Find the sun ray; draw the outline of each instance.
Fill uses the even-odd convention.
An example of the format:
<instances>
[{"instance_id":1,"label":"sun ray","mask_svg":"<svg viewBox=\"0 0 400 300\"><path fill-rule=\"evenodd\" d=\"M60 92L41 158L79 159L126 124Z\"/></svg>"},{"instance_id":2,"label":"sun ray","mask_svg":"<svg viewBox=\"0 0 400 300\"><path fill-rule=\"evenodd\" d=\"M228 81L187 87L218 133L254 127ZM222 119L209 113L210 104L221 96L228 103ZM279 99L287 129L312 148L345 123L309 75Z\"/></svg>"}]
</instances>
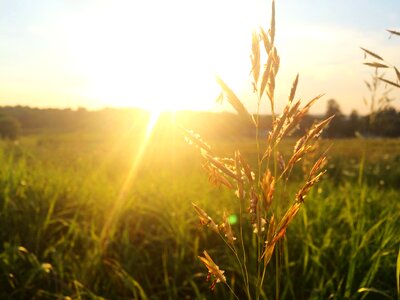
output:
<instances>
[{"instance_id":1,"label":"sun ray","mask_svg":"<svg viewBox=\"0 0 400 300\"><path fill-rule=\"evenodd\" d=\"M142 141L132 161L131 166L118 195L105 222L101 235L100 240L100 244L103 251L105 248L106 244L105 244L110 234L110 231L115 221L118 220L121 209L126 198L127 193L131 187L137 175L137 173L147 148L153 132L156 125L162 112L158 110L154 110L149 113L149 117L147 122L146 131Z\"/></svg>"}]
</instances>

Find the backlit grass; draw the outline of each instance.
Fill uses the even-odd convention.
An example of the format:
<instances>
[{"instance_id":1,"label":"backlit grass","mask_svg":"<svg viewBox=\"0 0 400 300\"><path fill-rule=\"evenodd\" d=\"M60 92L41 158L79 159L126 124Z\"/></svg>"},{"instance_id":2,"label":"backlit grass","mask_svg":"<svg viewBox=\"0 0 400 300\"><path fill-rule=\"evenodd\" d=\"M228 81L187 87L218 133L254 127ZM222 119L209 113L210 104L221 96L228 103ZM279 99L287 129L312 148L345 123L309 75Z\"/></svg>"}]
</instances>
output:
<instances>
[{"instance_id":1,"label":"backlit grass","mask_svg":"<svg viewBox=\"0 0 400 300\"><path fill-rule=\"evenodd\" d=\"M0 171L0 298L19 298L56 299L61 296L77 299L95 299L100 296L109 299L147 298L152 299L213 298L218 299L230 297L224 289L218 288L213 292L209 291L202 269L196 255L206 248L223 260L230 258L216 246L220 244L214 235L202 232L190 205L193 200L215 216L222 215L221 207L233 207L236 200L226 189L211 187L200 166L200 161L193 149L184 144L180 136L171 134L165 140L159 136L151 141L135 177L126 194L118 217L111 227L106 242L100 238L106 220L128 172L137 146L132 136L100 136L85 134L51 136L31 136L21 139L18 145L6 142L1 143L0 159L2 167ZM398 141L369 141L372 160L366 162L366 170L371 170L370 179L358 185L357 176L349 175L357 171L358 160L364 148L363 140L337 141L331 150L331 162L334 166L328 167L328 175L318 188L312 191L298 217L288 231L284 249L281 289L282 297L291 298L341 299L345 297L357 299L364 297L375 299L396 297L396 261L400 239L399 191L397 186L400 155ZM238 144L231 141L216 141L216 147L222 151L229 151ZM266 277L267 290L261 297L274 295L274 277ZM238 146L251 158L252 141L241 141ZM232 268L225 271L233 279L239 270ZM353 145L350 152L346 146L350 141ZM289 149L291 141L284 141Z\"/></svg>"}]
</instances>

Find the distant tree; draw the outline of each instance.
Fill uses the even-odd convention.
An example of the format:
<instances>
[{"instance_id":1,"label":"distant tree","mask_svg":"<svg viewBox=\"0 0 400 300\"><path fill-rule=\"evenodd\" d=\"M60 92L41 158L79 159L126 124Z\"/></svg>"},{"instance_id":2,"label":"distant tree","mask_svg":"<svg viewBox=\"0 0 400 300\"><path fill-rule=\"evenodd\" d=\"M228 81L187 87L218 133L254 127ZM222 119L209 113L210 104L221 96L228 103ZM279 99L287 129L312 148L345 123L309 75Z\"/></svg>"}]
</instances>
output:
<instances>
[{"instance_id":1,"label":"distant tree","mask_svg":"<svg viewBox=\"0 0 400 300\"><path fill-rule=\"evenodd\" d=\"M336 115L334 116L338 117L336 116L340 116L344 115L342 113L339 105L335 99L329 99L327 105L327 109L326 116Z\"/></svg>"},{"instance_id":2,"label":"distant tree","mask_svg":"<svg viewBox=\"0 0 400 300\"><path fill-rule=\"evenodd\" d=\"M347 129L348 136L349 136L353 137L357 131L360 131L360 118L358 113L357 110L352 110L352 111L349 117Z\"/></svg>"},{"instance_id":3,"label":"distant tree","mask_svg":"<svg viewBox=\"0 0 400 300\"><path fill-rule=\"evenodd\" d=\"M327 105L327 110L325 114L325 117L329 117L333 115L335 116L331 122L330 122L329 126L325 131L325 136L329 138L343 137L347 134L344 131L344 124L345 118L342 112L338 103L335 99L329 99Z\"/></svg>"},{"instance_id":4,"label":"distant tree","mask_svg":"<svg viewBox=\"0 0 400 300\"><path fill-rule=\"evenodd\" d=\"M376 136L395 137L400 135L400 115L393 107L389 107L380 111L376 114L374 123L372 125L371 132Z\"/></svg>"},{"instance_id":5,"label":"distant tree","mask_svg":"<svg viewBox=\"0 0 400 300\"><path fill-rule=\"evenodd\" d=\"M17 139L19 135L21 126L17 119L14 118L9 116L0 116L0 134L1 138L5 138L13 140Z\"/></svg>"}]
</instances>

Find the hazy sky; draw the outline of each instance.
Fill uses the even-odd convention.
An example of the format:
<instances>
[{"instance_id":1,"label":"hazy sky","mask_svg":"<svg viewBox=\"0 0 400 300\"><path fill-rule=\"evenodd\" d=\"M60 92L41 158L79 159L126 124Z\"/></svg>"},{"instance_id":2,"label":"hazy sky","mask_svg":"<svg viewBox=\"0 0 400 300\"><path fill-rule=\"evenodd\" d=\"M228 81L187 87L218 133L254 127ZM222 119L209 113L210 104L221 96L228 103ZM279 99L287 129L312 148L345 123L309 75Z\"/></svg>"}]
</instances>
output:
<instances>
[{"instance_id":1,"label":"hazy sky","mask_svg":"<svg viewBox=\"0 0 400 300\"><path fill-rule=\"evenodd\" d=\"M28 105L38 107L77 107L100 108L106 106L138 106L155 109L215 109L214 100L219 90L214 81L214 74L220 75L242 98L251 109L256 101L248 94L249 54L252 28L260 22L268 28L271 1L251 0L204 0L200 1L182 0L157 1L91 0L0 0L0 105ZM278 0L276 5L277 13L277 47L281 57L281 67L277 80L277 100L284 104L295 74L300 73L298 96L305 100L323 92L327 95L316 107L314 112L324 112L328 98L336 98L346 114L353 108L366 112L362 99L369 96L362 80L369 78L373 71L362 64L363 56L360 45L380 54L391 63L400 66L400 38L390 37L384 29L400 29L400 0L357 0L353 1L335 0ZM392 92L398 108L400 100L400 92Z\"/></svg>"}]
</instances>

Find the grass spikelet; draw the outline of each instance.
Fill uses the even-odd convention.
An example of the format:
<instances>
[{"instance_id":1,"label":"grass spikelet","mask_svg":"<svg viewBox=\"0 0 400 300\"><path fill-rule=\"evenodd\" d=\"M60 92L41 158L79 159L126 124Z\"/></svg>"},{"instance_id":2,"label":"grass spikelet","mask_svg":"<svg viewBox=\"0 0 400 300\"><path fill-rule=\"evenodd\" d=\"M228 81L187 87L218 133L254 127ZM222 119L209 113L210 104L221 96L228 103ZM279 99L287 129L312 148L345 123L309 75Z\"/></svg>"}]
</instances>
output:
<instances>
[{"instance_id":1,"label":"grass spikelet","mask_svg":"<svg viewBox=\"0 0 400 300\"><path fill-rule=\"evenodd\" d=\"M331 116L316 124L311 128L307 134L307 137L305 143L306 143L312 140L316 140L320 135L325 127L327 127L331 121L334 117L335 116Z\"/></svg>"},{"instance_id":2,"label":"grass spikelet","mask_svg":"<svg viewBox=\"0 0 400 300\"><path fill-rule=\"evenodd\" d=\"M268 59L264 69L263 75L259 93L260 100L262 97L270 77L272 63L273 61L272 51L271 49L268 53Z\"/></svg>"},{"instance_id":3,"label":"grass spikelet","mask_svg":"<svg viewBox=\"0 0 400 300\"><path fill-rule=\"evenodd\" d=\"M364 52L364 58L366 58L367 54L381 61L382 62L364 62L365 65L375 68L375 73L372 79L372 86L366 82L368 88L370 92L374 95L378 87L378 82L379 80L397 88L400 88L400 73L397 67L387 62L379 55L373 52L361 47ZM394 69L397 79L393 80L386 79L378 74L378 69L381 68L389 68L389 67ZM378 100L378 104L384 106L388 100L387 96L387 92L385 92L382 98ZM374 115L375 111L374 105L376 101L375 96L372 96L370 106L371 104L371 114ZM387 30L391 35L395 35L400 36L400 32L395 30ZM374 117L371 117L371 123L374 119Z\"/></svg>"},{"instance_id":4,"label":"grass spikelet","mask_svg":"<svg viewBox=\"0 0 400 300\"><path fill-rule=\"evenodd\" d=\"M320 179L326 172L326 170L325 170L323 171L322 171L317 175L316 176L309 179L296 195L296 201L303 203L306 196L310 190Z\"/></svg>"},{"instance_id":5,"label":"grass spikelet","mask_svg":"<svg viewBox=\"0 0 400 300\"><path fill-rule=\"evenodd\" d=\"M273 243L274 236L276 228L275 219L274 215L273 214L269 222L268 230L266 239L265 244L265 248L261 258L263 258L264 266L267 266L272 256L275 247L275 243Z\"/></svg>"},{"instance_id":6,"label":"grass spikelet","mask_svg":"<svg viewBox=\"0 0 400 300\"><path fill-rule=\"evenodd\" d=\"M297 74L297 75L292 85L292 86L289 97L289 104L290 106L293 101L295 96L295 95L298 83L299 78L299 74Z\"/></svg>"},{"instance_id":7,"label":"grass spikelet","mask_svg":"<svg viewBox=\"0 0 400 300\"><path fill-rule=\"evenodd\" d=\"M206 153L202 155L215 167L227 175L236 180L241 180L241 177L236 175L235 172L232 170L231 170L229 165L223 163L217 158Z\"/></svg>"},{"instance_id":8,"label":"grass spikelet","mask_svg":"<svg viewBox=\"0 0 400 300\"><path fill-rule=\"evenodd\" d=\"M240 115L246 119L250 120L252 123L252 119L249 113L242 103L236 95L222 79L217 76L216 75L216 80L218 84L219 84L226 96L228 101L231 105L237 112Z\"/></svg>"},{"instance_id":9,"label":"grass spikelet","mask_svg":"<svg viewBox=\"0 0 400 300\"><path fill-rule=\"evenodd\" d=\"M186 141L190 144L192 144L196 146L203 151L207 153L212 154L211 147L201 139L200 135L197 134L192 131L182 128L181 128L184 132Z\"/></svg>"},{"instance_id":10,"label":"grass spikelet","mask_svg":"<svg viewBox=\"0 0 400 300\"><path fill-rule=\"evenodd\" d=\"M292 88L291 95L289 96L289 100L281 116L277 118L273 125L273 129L270 133L268 137L268 144L271 149L272 148L281 141L282 138L296 128L314 103L324 95L321 94L311 100L299 111L300 101L296 102L296 104L291 107L291 98L294 97L295 87L297 84L298 77L297 76ZM271 152L270 148L264 155L264 158L268 156Z\"/></svg>"},{"instance_id":11,"label":"grass spikelet","mask_svg":"<svg viewBox=\"0 0 400 300\"><path fill-rule=\"evenodd\" d=\"M283 157L282 153L278 152L277 153L277 158L280 170L283 171L285 168L286 164Z\"/></svg>"},{"instance_id":12,"label":"grass spikelet","mask_svg":"<svg viewBox=\"0 0 400 300\"><path fill-rule=\"evenodd\" d=\"M388 30L390 29L386 30L391 34L400 36L400 31L394 30Z\"/></svg>"},{"instance_id":13,"label":"grass spikelet","mask_svg":"<svg viewBox=\"0 0 400 300\"><path fill-rule=\"evenodd\" d=\"M271 27L269 32L270 36L271 43L272 45L274 44L275 36L275 30L276 32L275 25L275 2L274 0L272 1L271 16Z\"/></svg>"},{"instance_id":14,"label":"grass spikelet","mask_svg":"<svg viewBox=\"0 0 400 300\"><path fill-rule=\"evenodd\" d=\"M239 164L243 167L244 173L247 179L250 184L253 184L255 180L255 175L251 168L245 159L240 153L239 151L236 151L235 155L238 159L238 163L237 166L239 166Z\"/></svg>"},{"instance_id":15,"label":"grass spikelet","mask_svg":"<svg viewBox=\"0 0 400 300\"><path fill-rule=\"evenodd\" d=\"M272 45L268 37L268 35L261 26L260 28L260 35L263 42L266 53L269 53L271 51L272 47Z\"/></svg>"},{"instance_id":16,"label":"grass spikelet","mask_svg":"<svg viewBox=\"0 0 400 300\"><path fill-rule=\"evenodd\" d=\"M254 84L255 86L257 85L260 71L260 55L259 38L257 33L255 32L253 32L252 37L252 53L251 57L252 65L252 72L254 80Z\"/></svg>"},{"instance_id":17,"label":"grass spikelet","mask_svg":"<svg viewBox=\"0 0 400 300\"><path fill-rule=\"evenodd\" d=\"M364 64L372 67L379 68L388 68L388 66L384 64L376 62L365 62Z\"/></svg>"},{"instance_id":18,"label":"grass spikelet","mask_svg":"<svg viewBox=\"0 0 400 300\"><path fill-rule=\"evenodd\" d=\"M224 271L220 269L218 265L215 264L215 263L206 251L205 252L205 249L203 253L204 257L198 256L198 257L208 270L208 274L207 279L212 279L212 283L210 287L211 290L214 290L217 283L222 282L222 283L226 283L226 278L224 275Z\"/></svg>"},{"instance_id":19,"label":"grass spikelet","mask_svg":"<svg viewBox=\"0 0 400 300\"><path fill-rule=\"evenodd\" d=\"M323 156L319 158L312 168L310 172L309 177L313 177L316 173L319 170L326 165L327 161L327 160L326 156Z\"/></svg>"},{"instance_id":20,"label":"grass spikelet","mask_svg":"<svg viewBox=\"0 0 400 300\"><path fill-rule=\"evenodd\" d=\"M223 222L220 227L221 227L225 237L226 237L229 244L233 246L234 242L236 239L236 238L232 230L231 226L227 217L226 212L224 212L223 217Z\"/></svg>"},{"instance_id":21,"label":"grass spikelet","mask_svg":"<svg viewBox=\"0 0 400 300\"><path fill-rule=\"evenodd\" d=\"M321 94L317 96L308 102L300 112L298 118L303 118L305 114L307 114L312 105L318 100L325 95L323 94Z\"/></svg>"},{"instance_id":22,"label":"grass spikelet","mask_svg":"<svg viewBox=\"0 0 400 300\"><path fill-rule=\"evenodd\" d=\"M289 160L287 164L285 169L280 176L281 179L285 173L287 178L294 165L302 159L302 157L314 149L314 144L324 129L329 123L333 118L335 116L332 116L312 126L305 135L298 140L295 144L293 154Z\"/></svg>"},{"instance_id":23,"label":"grass spikelet","mask_svg":"<svg viewBox=\"0 0 400 300\"><path fill-rule=\"evenodd\" d=\"M398 67L394 67L395 72L397 77L397 80L400 81L400 71L396 68Z\"/></svg>"},{"instance_id":24,"label":"grass spikelet","mask_svg":"<svg viewBox=\"0 0 400 300\"><path fill-rule=\"evenodd\" d=\"M212 230L217 233L219 233L219 231L218 227L211 217L202 209L195 204L193 202L192 204L195 210L199 217L200 223L202 226L206 226L210 228Z\"/></svg>"},{"instance_id":25,"label":"grass spikelet","mask_svg":"<svg viewBox=\"0 0 400 300\"><path fill-rule=\"evenodd\" d=\"M250 204L248 209L250 216L250 221L252 225L257 224L259 219L258 206L259 200L257 195L253 189L250 192Z\"/></svg>"},{"instance_id":26,"label":"grass spikelet","mask_svg":"<svg viewBox=\"0 0 400 300\"><path fill-rule=\"evenodd\" d=\"M265 207L267 211L272 202L275 189L275 179L269 169L268 169L266 173L264 175L261 183Z\"/></svg>"},{"instance_id":27,"label":"grass spikelet","mask_svg":"<svg viewBox=\"0 0 400 300\"><path fill-rule=\"evenodd\" d=\"M380 56L377 54L362 47L360 47L365 53L374 57L378 59L383 61L384 59Z\"/></svg>"},{"instance_id":28,"label":"grass spikelet","mask_svg":"<svg viewBox=\"0 0 400 300\"><path fill-rule=\"evenodd\" d=\"M400 88L400 84L398 84L392 81L386 79L382 77L379 77L380 80L386 83L396 87L399 88Z\"/></svg>"},{"instance_id":29,"label":"grass spikelet","mask_svg":"<svg viewBox=\"0 0 400 300\"><path fill-rule=\"evenodd\" d=\"M203 166L204 169L208 172L209 178L208 178L210 183L214 185L219 187L219 186L223 185L230 189L232 189L234 188L230 181L221 174L220 173L215 167L211 166L210 165L209 163L205 163Z\"/></svg>"},{"instance_id":30,"label":"grass spikelet","mask_svg":"<svg viewBox=\"0 0 400 300\"><path fill-rule=\"evenodd\" d=\"M275 243L284 237L287 228L298 212L301 206L301 203L297 202L293 203L286 212L277 226L272 243Z\"/></svg>"},{"instance_id":31,"label":"grass spikelet","mask_svg":"<svg viewBox=\"0 0 400 300\"><path fill-rule=\"evenodd\" d=\"M269 79L267 86L267 93L269 100L270 98L271 110L274 117L274 109L275 103L274 105L275 99L274 101L275 83L275 79L278 72L280 63L280 59L277 53L277 51L275 47L273 47L272 54L272 62L270 72L268 77Z\"/></svg>"}]
</instances>

